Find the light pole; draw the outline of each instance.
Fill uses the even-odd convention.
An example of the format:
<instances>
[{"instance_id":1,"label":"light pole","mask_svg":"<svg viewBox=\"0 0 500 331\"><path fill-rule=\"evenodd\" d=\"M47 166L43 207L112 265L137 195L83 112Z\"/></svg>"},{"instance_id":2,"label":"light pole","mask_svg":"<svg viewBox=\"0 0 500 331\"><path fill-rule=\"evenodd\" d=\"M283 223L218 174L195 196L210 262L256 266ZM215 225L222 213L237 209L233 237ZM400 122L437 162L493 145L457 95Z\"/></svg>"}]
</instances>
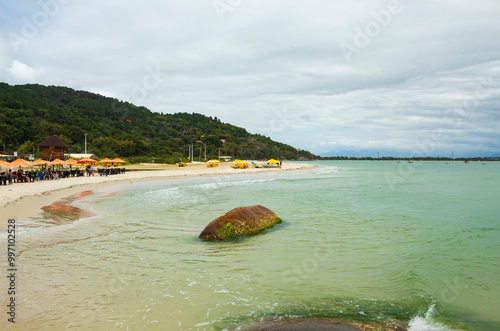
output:
<instances>
[{"instance_id":1,"label":"light pole","mask_svg":"<svg viewBox=\"0 0 500 331\"><path fill-rule=\"evenodd\" d=\"M83 134L85 135L85 145L84 154L87 154L87 136L88 134L87 133Z\"/></svg>"}]
</instances>

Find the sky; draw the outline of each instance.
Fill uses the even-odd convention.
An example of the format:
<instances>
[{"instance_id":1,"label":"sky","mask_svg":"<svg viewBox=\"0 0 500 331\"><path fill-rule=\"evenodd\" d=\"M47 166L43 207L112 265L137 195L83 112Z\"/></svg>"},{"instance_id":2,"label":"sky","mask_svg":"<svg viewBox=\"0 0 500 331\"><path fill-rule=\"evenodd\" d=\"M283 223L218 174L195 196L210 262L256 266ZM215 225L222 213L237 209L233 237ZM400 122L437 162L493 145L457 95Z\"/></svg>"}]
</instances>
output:
<instances>
[{"instance_id":1,"label":"sky","mask_svg":"<svg viewBox=\"0 0 500 331\"><path fill-rule=\"evenodd\" d=\"M352 151L410 156L495 155L500 153L500 0L441 0L338 1L326 0L208 0L132 1L128 0L86 1L63 0L15 1L1 0L0 5L0 80L12 85L31 83L62 86L99 93L164 113L193 112L204 114L316 154Z\"/></svg>"}]
</instances>

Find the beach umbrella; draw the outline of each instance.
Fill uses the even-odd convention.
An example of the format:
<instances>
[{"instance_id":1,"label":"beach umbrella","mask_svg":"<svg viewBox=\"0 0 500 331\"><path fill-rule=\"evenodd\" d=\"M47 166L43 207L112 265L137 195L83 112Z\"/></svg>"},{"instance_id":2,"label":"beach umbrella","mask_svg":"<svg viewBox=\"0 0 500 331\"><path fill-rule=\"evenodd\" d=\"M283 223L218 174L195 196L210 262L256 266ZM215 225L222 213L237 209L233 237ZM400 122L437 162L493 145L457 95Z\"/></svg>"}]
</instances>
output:
<instances>
[{"instance_id":1,"label":"beach umbrella","mask_svg":"<svg viewBox=\"0 0 500 331\"><path fill-rule=\"evenodd\" d=\"M269 163L275 164L280 162L274 159L271 159L266 162Z\"/></svg>"},{"instance_id":2,"label":"beach umbrella","mask_svg":"<svg viewBox=\"0 0 500 331\"><path fill-rule=\"evenodd\" d=\"M8 162L3 160L0 160L0 166L11 166L11 163Z\"/></svg>"},{"instance_id":3,"label":"beach umbrella","mask_svg":"<svg viewBox=\"0 0 500 331\"><path fill-rule=\"evenodd\" d=\"M44 165L49 164L49 162L41 159L38 159L32 162L33 167L34 166L40 166Z\"/></svg>"},{"instance_id":4,"label":"beach umbrella","mask_svg":"<svg viewBox=\"0 0 500 331\"><path fill-rule=\"evenodd\" d=\"M31 166L32 164L32 163L26 160L19 158L17 159L11 163L10 162L10 166Z\"/></svg>"},{"instance_id":5,"label":"beach umbrella","mask_svg":"<svg viewBox=\"0 0 500 331\"><path fill-rule=\"evenodd\" d=\"M41 159L38 159L34 161L33 160L32 165L36 166L48 164L49 162L50 161L46 161Z\"/></svg>"},{"instance_id":6,"label":"beach umbrella","mask_svg":"<svg viewBox=\"0 0 500 331\"><path fill-rule=\"evenodd\" d=\"M97 161L87 157L88 158L84 158L76 162L79 164L84 163L97 163Z\"/></svg>"},{"instance_id":7,"label":"beach umbrella","mask_svg":"<svg viewBox=\"0 0 500 331\"><path fill-rule=\"evenodd\" d=\"M77 161L71 158L67 160L64 163L64 165L71 165L69 166L77 164Z\"/></svg>"},{"instance_id":8,"label":"beach umbrella","mask_svg":"<svg viewBox=\"0 0 500 331\"><path fill-rule=\"evenodd\" d=\"M127 162L119 158L115 158L111 161L114 163L122 163Z\"/></svg>"},{"instance_id":9,"label":"beach umbrella","mask_svg":"<svg viewBox=\"0 0 500 331\"><path fill-rule=\"evenodd\" d=\"M109 159L110 158L105 158L101 160L98 162L103 164L107 163L114 163L114 161Z\"/></svg>"},{"instance_id":10,"label":"beach umbrella","mask_svg":"<svg viewBox=\"0 0 500 331\"><path fill-rule=\"evenodd\" d=\"M58 158L55 159L48 164L51 165L63 165L64 163L64 161L63 161Z\"/></svg>"},{"instance_id":11,"label":"beach umbrella","mask_svg":"<svg viewBox=\"0 0 500 331\"><path fill-rule=\"evenodd\" d=\"M208 163L218 163L221 161L213 159L208 161L206 162Z\"/></svg>"},{"instance_id":12,"label":"beach umbrella","mask_svg":"<svg viewBox=\"0 0 500 331\"><path fill-rule=\"evenodd\" d=\"M232 162L239 163L244 162L242 160L238 159L236 160L235 160Z\"/></svg>"}]
</instances>

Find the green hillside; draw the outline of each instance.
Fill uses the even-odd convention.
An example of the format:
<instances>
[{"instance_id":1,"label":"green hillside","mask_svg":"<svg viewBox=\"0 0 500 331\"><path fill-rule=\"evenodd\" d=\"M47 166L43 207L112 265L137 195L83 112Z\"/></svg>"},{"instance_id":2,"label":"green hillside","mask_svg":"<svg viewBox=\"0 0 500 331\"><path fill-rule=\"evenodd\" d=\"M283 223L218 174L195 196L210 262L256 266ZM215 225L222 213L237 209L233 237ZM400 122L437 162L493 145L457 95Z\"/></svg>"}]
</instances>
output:
<instances>
[{"instance_id":1,"label":"green hillside","mask_svg":"<svg viewBox=\"0 0 500 331\"><path fill-rule=\"evenodd\" d=\"M12 86L5 83L0 83L0 149L4 149L8 152L32 153L37 150L36 144L55 134L70 146L69 153L83 153L84 143L84 133L88 134L87 152L103 157L155 158L156 162L174 162L188 157L189 144L194 144L195 161L199 156L201 150L204 157L206 147L208 157L213 157L219 153L237 158L256 159L278 158L283 159L298 159L300 154L310 159L314 157L310 152L298 150L288 145L273 141L265 136L248 133L245 129L222 122L218 119L195 113L158 114L144 107L138 107L130 103L84 91L76 91L71 88L28 84Z\"/></svg>"}]
</instances>

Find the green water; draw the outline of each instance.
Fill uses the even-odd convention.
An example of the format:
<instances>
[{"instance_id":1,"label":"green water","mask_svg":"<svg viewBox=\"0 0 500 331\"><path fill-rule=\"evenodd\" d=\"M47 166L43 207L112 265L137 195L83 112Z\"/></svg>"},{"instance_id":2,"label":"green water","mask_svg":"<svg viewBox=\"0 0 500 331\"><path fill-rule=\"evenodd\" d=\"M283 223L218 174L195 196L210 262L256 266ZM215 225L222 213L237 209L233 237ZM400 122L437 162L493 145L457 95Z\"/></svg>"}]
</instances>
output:
<instances>
[{"instance_id":1,"label":"green water","mask_svg":"<svg viewBox=\"0 0 500 331\"><path fill-rule=\"evenodd\" d=\"M409 330L500 330L499 304L500 288L500 208L499 203L500 163L422 162L411 163L354 161L325 162L317 162L321 167L312 170L203 178L115 186L66 198L71 207L55 208L21 223L19 244L24 248L19 260L21 294L19 329L55 329L206 330L232 328L267 316L330 317L370 321L403 320L409 323ZM261 204L275 211L283 220L282 224L259 235L224 243L199 242L197 236L210 221L235 207Z\"/></svg>"}]
</instances>

